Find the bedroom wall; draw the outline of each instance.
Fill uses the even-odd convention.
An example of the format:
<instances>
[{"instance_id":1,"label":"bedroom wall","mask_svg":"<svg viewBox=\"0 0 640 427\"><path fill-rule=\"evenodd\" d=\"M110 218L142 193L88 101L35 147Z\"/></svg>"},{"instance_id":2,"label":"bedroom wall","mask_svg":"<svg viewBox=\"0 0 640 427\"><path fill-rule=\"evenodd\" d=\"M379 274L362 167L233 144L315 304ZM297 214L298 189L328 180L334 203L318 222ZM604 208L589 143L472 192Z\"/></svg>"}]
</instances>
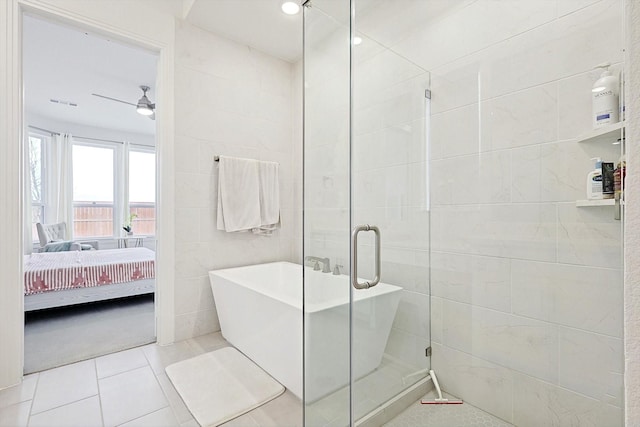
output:
<instances>
[{"instance_id":1,"label":"bedroom wall","mask_svg":"<svg viewBox=\"0 0 640 427\"><path fill-rule=\"evenodd\" d=\"M293 188L294 178L292 137L292 64L207 32L182 21L176 22L175 96L176 100L175 141L176 235L175 302L175 340L179 340L219 330L219 324L208 277L209 270L282 260L295 260L296 224L293 207ZM227 233L216 229L217 189L217 165L213 160L215 154L275 161L280 164L282 228L269 237L245 233Z\"/></svg>"}]
</instances>

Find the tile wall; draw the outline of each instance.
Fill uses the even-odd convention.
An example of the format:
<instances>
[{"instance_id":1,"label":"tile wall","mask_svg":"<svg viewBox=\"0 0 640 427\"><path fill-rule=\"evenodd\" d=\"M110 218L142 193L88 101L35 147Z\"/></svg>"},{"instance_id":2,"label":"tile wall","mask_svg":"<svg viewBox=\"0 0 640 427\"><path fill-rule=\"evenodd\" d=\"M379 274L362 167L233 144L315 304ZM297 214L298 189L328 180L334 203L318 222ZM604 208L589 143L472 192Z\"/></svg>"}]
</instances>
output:
<instances>
[{"instance_id":1,"label":"tile wall","mask_svg":"<svg viewBox=\"0 0 640 427\"><path fill-rule=\"evenodd\" d=\"M207 274L209 270L274 261L299 259L299 209L294 210L294 195L295 176L300 176L298 165L294 170L293 131L292 64L204 31L179 20L176 25L175 97L176 106L175 133L175 189L176 199L175 340L179 341L220 329ZM227 155L280 162L282 228L269 237L254 235L250 233L227 233L216 229L217 190L217 165L213 162L214 155Z\"/></svg>"}]
</instances>

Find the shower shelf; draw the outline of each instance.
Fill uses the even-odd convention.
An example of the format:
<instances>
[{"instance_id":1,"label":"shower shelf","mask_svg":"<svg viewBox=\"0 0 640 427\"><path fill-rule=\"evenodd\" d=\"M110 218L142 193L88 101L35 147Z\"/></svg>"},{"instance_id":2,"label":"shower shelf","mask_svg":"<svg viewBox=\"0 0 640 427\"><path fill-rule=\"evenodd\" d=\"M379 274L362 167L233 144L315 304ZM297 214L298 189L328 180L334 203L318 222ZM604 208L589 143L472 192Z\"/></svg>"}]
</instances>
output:
<instances>
[{"instance_id":1,"label":"shower shelf","mask_svg":"<svg viewBox=\"0 0 640 427\"><path fill-rule=\"evenodd\" d=\"M600 128L590 131L584 134L577 138L577 142L596 142L594 143L607 142L614 143L622 137L620 131L624 128L625 124L624 122L619 122L610 125L604 126Z\"/></svg>"},{"instance_id":2,"label":"shower shelf","mask_svg":"<svg viewBox=\"0 0 640 427\"><path fill-rule=\"evenodd\" d=\"M600 200L577 200L576 203L576 207L584 207L605 206L614 206L615 204L615 200L613 199L604 199Z\"/></svg>"}]
</instances>

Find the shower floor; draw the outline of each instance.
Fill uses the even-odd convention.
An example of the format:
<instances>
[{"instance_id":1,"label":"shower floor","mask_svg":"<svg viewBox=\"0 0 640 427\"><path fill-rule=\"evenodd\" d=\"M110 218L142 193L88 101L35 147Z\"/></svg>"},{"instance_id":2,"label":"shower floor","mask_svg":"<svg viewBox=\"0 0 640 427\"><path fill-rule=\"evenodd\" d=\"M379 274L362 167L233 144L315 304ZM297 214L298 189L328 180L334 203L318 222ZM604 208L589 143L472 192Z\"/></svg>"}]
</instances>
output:
<instances>
[{"instance_id":1,"label":"shower floor","mask_svg":"<svg viewBox=\"0 0 640 427\"><path fill-rule=\"evenodd\" d=\"M445 404L437 405L421 404L419 400L399 415L383 426L389 427L413 427L417 426L434 427L513 427L513 425L479 409L467 403L459 404ZM424 399L434 399L437 395L434 389L424 396ZM451 399L456 398L444 392L443 397Z\"/></svg>"},{"instance_id":2,"label":"shower floor","mask_svg":"<svg viewBox=\"0 0 640 427\"><path fill-rule=\"evenodd\" d=\"M414 382L420 380L419 376L411 377L407 385L403 383L402 378L414 372L419 369L397 361L385 354L379 367L368 375L356 381L354 388L356 399L354 406L355 419L358 419L377 408L379 404L401 392ZM348 407L350 390L347 386L311 404L306 406L306 424L311 426L340 427L349 425Z\"/></svg>"}]
</instances>

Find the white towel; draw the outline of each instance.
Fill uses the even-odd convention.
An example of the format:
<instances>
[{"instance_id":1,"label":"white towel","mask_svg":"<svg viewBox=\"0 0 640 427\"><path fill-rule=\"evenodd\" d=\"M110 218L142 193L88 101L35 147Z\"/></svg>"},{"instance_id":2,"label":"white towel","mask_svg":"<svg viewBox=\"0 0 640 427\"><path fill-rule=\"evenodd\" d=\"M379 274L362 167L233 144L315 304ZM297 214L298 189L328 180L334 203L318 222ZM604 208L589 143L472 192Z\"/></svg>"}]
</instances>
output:
<instances>
[{"instance_id":1,"label":"white towel","mask_svg":"<svg viewBox=\"0 0 640 427\"><path fill-rule=\"evenodd\" d=\"M261 227L260 191L258 161L249 159L243 159L220 156L219 162L217 228L228 232L247 231Z\"/></svg>"},{"instance_id":2,"label":"white towel","mask_svg":"<svg viewBox=\"0 0 640 427\"><path fill-rule=\"evenodd\" d=\"M279 167L278 163L272 162L267 162L261 161L258 166L259 182L260 189L259 193L260 205L260 226L251 230L257 234L271 235L275 229L280 228L280 211L279 188Z\"/></svg>"}]
</instances>

